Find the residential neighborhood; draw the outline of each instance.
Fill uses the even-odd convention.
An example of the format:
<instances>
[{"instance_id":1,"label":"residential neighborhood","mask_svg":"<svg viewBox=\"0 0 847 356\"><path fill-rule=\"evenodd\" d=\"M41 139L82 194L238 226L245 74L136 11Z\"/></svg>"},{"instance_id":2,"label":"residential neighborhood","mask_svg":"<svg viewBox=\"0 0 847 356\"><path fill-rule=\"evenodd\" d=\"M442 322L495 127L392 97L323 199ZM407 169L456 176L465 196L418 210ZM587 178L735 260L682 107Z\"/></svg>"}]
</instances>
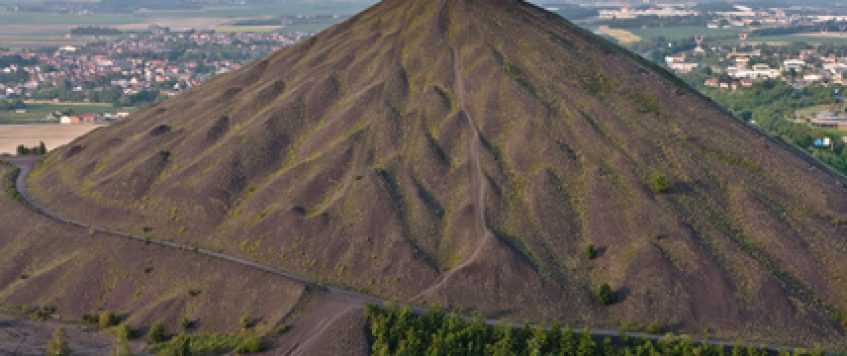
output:
<instances>
[{"instance_id":1,"label":"residential neighborhood","mask_svg":"<svg viewBox=\"0 0 847 356\"><path fill-rule=\"evenodd\" d=\"M308 35L303 33L229 33L209 31L172 31L167 28L152 28L144 32L127 34L114 41L101 41L78 47L70 46L37 49L0 51L0 99L29 99L113 103L118 106L130 106L177 94L202 82L215 75L239 69L247 62L294 43Z\"/></svg>"}]
</instances>

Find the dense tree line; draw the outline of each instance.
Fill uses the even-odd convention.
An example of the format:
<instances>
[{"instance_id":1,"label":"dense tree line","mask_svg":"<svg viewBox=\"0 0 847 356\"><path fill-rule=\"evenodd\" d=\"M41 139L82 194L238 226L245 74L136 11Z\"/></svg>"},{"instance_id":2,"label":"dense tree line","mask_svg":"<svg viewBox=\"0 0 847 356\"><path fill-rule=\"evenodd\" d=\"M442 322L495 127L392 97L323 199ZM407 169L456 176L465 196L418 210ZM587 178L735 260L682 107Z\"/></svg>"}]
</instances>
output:
<instances>
[{"instance_id":1,"label":"dense tree line","mask_svg":"<svg viewBox=\"0 0 847 356\"><path fill-rule=\"evenodd\" d=\"M766 355L767 351L738 342L732 347L716 346L695 342L692 338L667 336L657 341L633 338L624 335L614 338L594 338L587 329L577 332L568 327L562 328L556 325L548 328L525 326L516 328L504 325L490 327L478 316L471 319L434 309L420 315L415 314L409 307L381 307L370 305L365 308L372 340L371 354L377 356L392 355L652 355L753 355ZM793 354L822 354L822 350L811 352L797 351Z\"/></svg>"},{"instance_id":2,"label":"dense tree line","mask_svg":"<svg viewBox=\"0 0 847 356\"><path fill-rule=\"evenodd\" d=\"M37 146L31 147L27 147L22 144L17 147L16 151L18 155L27 155L31 154L36 155L43 155L47 153L47 148L43 141Z\"/></svg>"},{"instance_id":3,"label":"dense tree line","mask_svg":"<svg viewBox=\"0 0 847 356\"><path fill-rule=\"evenodd\" d=\"M98 36L119 35L124 32L112 27L90 26L81 26L71 29L70 33L73 35L82 36Z\"/></svg>"},{"instance_id":4,"label":"dense tree line","mask_svg":"<svg viewBox=\"0 0 847 356\"><path fill-rule=\"evenodd\" d=\"M109 86L102 90L90 90L97 85L104 86L101 79L84 83L81 90L74 90L70 81L63 81L52 87L39 89L33 93L32 98L40 100L49 100L58 99L64 102L80 102L86 100L96 103L110 103L117 107L135 107L155 102L162 99L158 90L154 89L148 90L142 90L135 94L126 95L122 93L121 88ZM170 86L174 86L171 81Z\"/></svg>"},{"instance_id":5,"label":"dense tree line","mask_svg":"<svg viewBox=\"0 0 847 356\"><path fill-rule=\"evenodd\" d=\"M781 35L813 32L817 32L823 29L833 32L839 32L841 24L836 22L828 22L828 23L813 25L802 25L787 27L773 27L763 28L752 31L752 35L757 36Z\"/></svg>"},{"instance_id":6,"label":"dense tree line","mask_svg":"<svg viewBox=\"0 0 847 356\"><path fill-rule=\"evenodd\" d=\"M20 100L0 100L0 111L6 111L26 108L26 105Z\"/></svg>"},{"instance_id":7,"label":"dense tree line","mask_svg":"<svg viewBox=\"0 0 847 356\"><path fill-rule=\"evenodd\" d=\"M705 27L708 22L708 18L701 16L682 16L666 18L667 17L651 16L641 16L636 18L618 19L598 21L597 24L618 28L656 28L682 26L701 26Z\"/></svg>"},{"instance_id":8,"label":"dense tree line","mask_svg":"<svg viewBox=\"0 0 847 356\"><path fill-rule=\"evenodd\" d=\"M23 66L33 65L37 64L37 58L26 59L19 55L15 54L16 55L6 55L0 56L0 68L8 67L12 65Z\"/></svg>"},{"instance_id":9,"label":"dense tree line","mask_svg":"<svg viewBox=\"0 0 847 356\"><path fill-rule=\"evenodd\" d=\"M578 5L570 4L556 4L555 7L559 9L555 12L563 17L569 20L581 20L590 18L598 16L599 12L597 8L593 7L587 7Z\"/></svg>"}]
</instances>

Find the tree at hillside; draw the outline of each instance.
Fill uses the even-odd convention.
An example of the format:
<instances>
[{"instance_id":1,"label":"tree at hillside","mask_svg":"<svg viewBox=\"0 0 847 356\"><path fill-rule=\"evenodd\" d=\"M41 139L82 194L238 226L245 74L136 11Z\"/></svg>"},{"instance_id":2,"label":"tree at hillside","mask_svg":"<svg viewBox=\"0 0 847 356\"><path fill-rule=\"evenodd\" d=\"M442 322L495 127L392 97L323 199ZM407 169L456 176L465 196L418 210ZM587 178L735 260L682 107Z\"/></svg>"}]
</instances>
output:
<instances>
[{"instance_id":1,"label":"tree at hillside","mask_svg":"<svg viewBox=\"0 0 847 356\"><path fill-rule=\"evenodd\" d=\"M615 303L615 294L611 287L608 283L603 283L598 290L596 297L598 302L604 305L609 305Z\"/></svg>"},{"instance_id":2,"label":"tree at hillside","mask_svg":"<svg viewBox=\"0 0 847 356\"><path fill-rule=\"evenodd\" d=\"M150 343L160 343L165 341L166 335L163 324L160 322L155 322L150 328L147 335L147 338Z\"/></svg>"},{"instance_id":3,"label":"tree at hillside","mask_svg":"<svg viewBox=\"0 0 847 356\"><path fill-rule=\"evenodd\" d=\"M47 356L67 356L71 354L71 350L68 345L68 341L65 329L61 327L54 330L52 337L47 346L46 353Z\"/></svg>"},{"instance_id":4,"label":"tree at hillside","mask_svg":"<svg viewBox=\"0 0 847 356\"><path fill-rule=\"evenodd\" d=\"M116 329L117 336L113 348L112 352L112 356L128 356L132 355L128 340L129 336L129 330L126 324L120 324Z\"/></svg>"}]
</instances>

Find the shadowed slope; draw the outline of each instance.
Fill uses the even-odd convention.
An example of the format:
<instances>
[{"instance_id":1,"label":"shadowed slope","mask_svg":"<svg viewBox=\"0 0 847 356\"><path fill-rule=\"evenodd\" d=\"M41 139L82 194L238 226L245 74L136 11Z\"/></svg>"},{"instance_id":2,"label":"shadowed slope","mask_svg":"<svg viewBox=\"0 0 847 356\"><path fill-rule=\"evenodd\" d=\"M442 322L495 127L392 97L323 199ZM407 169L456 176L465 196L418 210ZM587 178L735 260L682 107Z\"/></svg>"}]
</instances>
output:
<instances>
[{"instance_id":1,"label":"shadowed slope","mask_svg":"<svg viewBox=\"0 0 847 356\"><path fill-rule=\"evenodd\" d=\"M68 215L115 227L220 249L308 276L391 297L477 309L489 315L603 324L646 323L656 318L685 330L741 338L836 343L844 339L839 312L847 308L847 230L847 197L837 181L797 155L764 138L619 49L535 7L512 0L387 1L304 42L134 115L125 122L94 132L51 154L28 183L38 200ZM594 304L591 291L608 282L618 291L620 302L607 308ZM672 185L665 194L650 191L651 176L666 175ZM590 261L581 253L589 242L601 248L601 257Z\"/></svg>"}]
</instances>

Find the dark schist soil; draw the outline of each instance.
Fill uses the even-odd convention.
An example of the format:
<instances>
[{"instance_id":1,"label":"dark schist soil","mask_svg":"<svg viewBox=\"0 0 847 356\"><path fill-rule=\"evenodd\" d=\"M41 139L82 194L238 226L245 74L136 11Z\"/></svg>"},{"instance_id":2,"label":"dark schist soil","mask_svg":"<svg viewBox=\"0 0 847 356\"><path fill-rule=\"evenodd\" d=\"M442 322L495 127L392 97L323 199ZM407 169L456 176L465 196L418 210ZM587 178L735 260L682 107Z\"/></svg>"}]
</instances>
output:
<instances>
[{"instance_id":1,"label":"dark schist soil","mask_svg":"<svg viewBox=\"0 0 847 356\"><path fill-rule=\"evenodd\" d=\"M0 314L0 355L43 355L55 329L61 327L65 329L68 337L69 346L74 355L107 355L113 349L114 337L99 333L94 327L75 324L69 324L54 322L36 322L22 319L18 317ZM146 345L141 342L131 342L130 345L133 352L140 353L145 349Z\"/></svg>"}]
</instances>

